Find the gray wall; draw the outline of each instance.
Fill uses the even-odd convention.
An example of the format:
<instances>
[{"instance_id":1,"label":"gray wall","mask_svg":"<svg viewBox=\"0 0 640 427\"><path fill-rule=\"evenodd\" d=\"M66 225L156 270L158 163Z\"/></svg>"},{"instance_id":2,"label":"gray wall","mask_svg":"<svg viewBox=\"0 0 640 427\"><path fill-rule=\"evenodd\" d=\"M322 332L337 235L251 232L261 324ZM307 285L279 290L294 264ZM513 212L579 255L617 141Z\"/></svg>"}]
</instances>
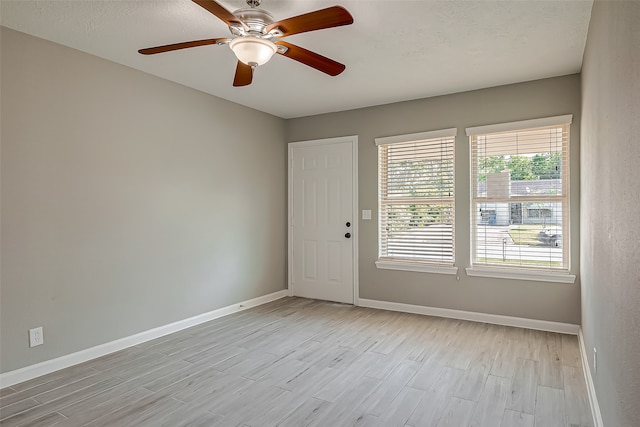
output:
<instances>
[{"instance_id":1,"label":"gray wall","mask_svg":"<svg viewBox=\"0 0 640 427\"><path fill-rule=\"evenodd\" d=\"M1 372L6 372L286 288L286 147L282 120L71 49L3 28L1 34L1 147L2 241L1 290ZM45 345L28 349L27 329L44 325Z\"/></svg>"},{"instance_id":2,"label":"gray wall","mask_svg":"<svg viewBox=\"0 0 640 427\"><path fill-rule=\"evenodd\" d=\"M593 9L584 60L582 82L583 100L581 176L582 186L581 221L582 227L581 264L582 286L582 324L590 366L604 422L607 427L637 427L640 421L640 229L638 222L640 211L640 182L638 170L640 161L640 2L596 2ZM592 349L597 348L597 373L593 370Z\"/></svg>"},{"instance_id":3,"label":"gray wall","mask_svg":"<svg viewBox=\"0 0 640 427\"><path fill-rule=\"evenodd\" d=\"M464 131L466 127L569 114L574 115L571 131L571 196L572 212L571 243L573 250L571 270L575 275L579 268L579 211L579 164L580 76L573 75L562 77L369 108L287 120L287 142L359 134L359 209L372 209L375 215L371 221L360 221L359 252L360 298L371 299L578 324L580 320L580 301L579 280L574 284L565 284L467 277L463 268L469 266L470 241L469 143ZM456 238L457 264L460 268L460 282L455 276L376 269L374 262L377 257L377 151L373 138L447 128L458 127L456 143Z\"/></svg>"}]
</instances>

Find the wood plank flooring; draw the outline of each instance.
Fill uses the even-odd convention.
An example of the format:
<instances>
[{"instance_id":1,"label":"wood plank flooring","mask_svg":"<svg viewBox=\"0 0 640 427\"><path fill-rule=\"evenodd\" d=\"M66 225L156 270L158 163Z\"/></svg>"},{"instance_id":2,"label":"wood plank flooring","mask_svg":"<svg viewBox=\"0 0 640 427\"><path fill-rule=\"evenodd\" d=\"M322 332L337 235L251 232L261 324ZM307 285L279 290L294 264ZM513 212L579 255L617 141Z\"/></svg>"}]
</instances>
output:
<instances>
[{"instance_id":1,"label":"wood plank flooring","mask_svg":"<svg viewBox=\"0 0 640 427\"><path fill-rule=\"evenodd\" d=\"M363 308L299 298L287 298L244 311L19 384L0 390L0 426L286 426L535 427L593 427L576 337L537 331Z\"/></svg>"}]
</instances>

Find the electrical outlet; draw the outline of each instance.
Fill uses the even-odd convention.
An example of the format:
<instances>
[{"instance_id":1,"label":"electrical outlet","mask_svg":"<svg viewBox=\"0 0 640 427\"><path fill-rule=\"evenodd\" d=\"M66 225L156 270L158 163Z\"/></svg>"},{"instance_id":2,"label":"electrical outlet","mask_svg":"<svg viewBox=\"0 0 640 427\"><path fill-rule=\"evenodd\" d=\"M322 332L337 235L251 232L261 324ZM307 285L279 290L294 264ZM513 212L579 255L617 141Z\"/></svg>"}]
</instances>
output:
<instances>
[{"instance_id":1,"label":"electrical outlet","mask_svg":"<svg viewBox=\"0 0 640 427\"><path fill-rule=\"evenodd\" d=\"M594 373L597 373L597 351L595 347L593 349L593 365Z\"/></svg>"},{"instance_id":2,"label":"electrical outlet","mask_svg":"<svg viewBox=\"0 0 640 427\"><path fill-rule=\"evenodd\" d=\"M38 327L29 330L29 343L30 347L33 347L41 345L44 343L43 331L43 327Z\"/></svg>"}]
</instances>

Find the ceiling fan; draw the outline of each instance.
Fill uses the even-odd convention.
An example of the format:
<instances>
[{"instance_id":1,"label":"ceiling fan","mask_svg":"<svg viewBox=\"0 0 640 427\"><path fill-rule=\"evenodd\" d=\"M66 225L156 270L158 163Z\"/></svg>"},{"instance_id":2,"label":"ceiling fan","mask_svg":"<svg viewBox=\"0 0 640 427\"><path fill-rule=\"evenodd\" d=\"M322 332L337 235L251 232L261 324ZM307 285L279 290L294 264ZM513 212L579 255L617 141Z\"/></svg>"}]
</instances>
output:
<instances>
[{"instance_id":1,"label":"ceiling fan","mask_svg":"<svg viewBox=\"0 0 640 427\"><path fill-rule=\"evenodd\" d=\"M345 65L321 55L279 39L296 34L323 29L352 24L354 19L347 10L339 5L277 21L267 12L259 7L261 0L246 0L249 7L240 9L232 13L214 0L192 0L227 24L234 38L217 38L191 41L141 49L137 52L145 55L149 55L205 45L221 45L228 44L238 59L233 86L245 86L251 84L255 68L266 63L276 53L297 61L332 76L336 76L345 70Z\"/></svg>"}]
</instances>

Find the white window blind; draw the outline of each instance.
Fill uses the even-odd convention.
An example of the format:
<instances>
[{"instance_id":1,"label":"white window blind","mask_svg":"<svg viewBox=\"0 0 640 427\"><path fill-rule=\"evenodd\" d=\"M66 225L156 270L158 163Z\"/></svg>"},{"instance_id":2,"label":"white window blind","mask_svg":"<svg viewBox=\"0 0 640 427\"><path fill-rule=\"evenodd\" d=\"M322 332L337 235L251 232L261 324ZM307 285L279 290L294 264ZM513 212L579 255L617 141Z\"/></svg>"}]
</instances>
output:
<instances>
[{"instance_id":1,"label":"white window blind","mask_svg":"<svg viewBox=\"0 0 640 427\"><path fill-rule=\"evenodd\" d=\"M392 260L453 265L454 259L454 147L456 128L417 134L375 139L378 146L379 173L379 260Z\"/></svg>"},{"instance_id":2,"label":"white window blind","mask_svg":"<svg viewBox=\"0 0 640 427\"><path fill-rule=\"evenodd\" d=\"M471 144L472 214L472 265L477 266L496 266L521 269L568 270L569 266L569 132L571 116L560 117L467 129Z\"/></svg>"}]
</instances>

